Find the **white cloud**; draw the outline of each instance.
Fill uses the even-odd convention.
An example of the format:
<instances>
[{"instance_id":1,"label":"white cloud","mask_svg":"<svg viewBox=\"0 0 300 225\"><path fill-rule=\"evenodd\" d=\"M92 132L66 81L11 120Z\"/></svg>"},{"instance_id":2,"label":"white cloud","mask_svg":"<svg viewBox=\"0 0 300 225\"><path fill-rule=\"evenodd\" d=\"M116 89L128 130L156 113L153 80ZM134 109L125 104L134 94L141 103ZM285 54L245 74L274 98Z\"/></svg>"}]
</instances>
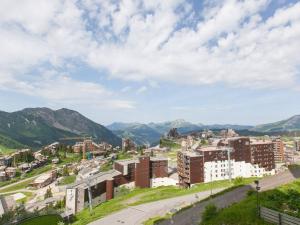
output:
<instances>
[{"instance_id":1,"label":"white cloud","mask_svg":"<svg viewBox=\"0 0 300 225\"><path fill-rule=\"evenodd\" d=\"M68 98L62 85L52 86L57 80L68 87L82 88L86 93L67 90L70 98L88 99L92 95L107 95L108 90L96 84L74 80L71 76L54 78L46 85L38 73L27 75L46 65L54 70L66 69L67 65L75 66L78 62L86 64L94 68L107 71L111 78L134 81L146 81L152 88L162 81L196 85L220 83L232 86L242 86L254 88L279 87L293 87L298 85L300 58L300 3L280 7L272 17L263 20L260 13L268 8L269 0L225 1L213 1L205 6L202 12L195 12L190 3L183 0L162 1L130 0L117 1L109 0L60 0L19 1L15 0L3 0L0 4L0 88L11 89L17 88L25 93L32 93L31 88L38 89L38 84L48 89L40 92L41 96L55 101ZM125 104L111 104L134 107L128 100ZM141 92L146 90L147 86L141 86ZM201 20L196 14L202 15Z\"/></svg>"},{"instance_id":2,"label":"white cloud","mask_svg":"<svg viewBox=\"0 0 300 225\"><path fill-rule=\"evenodd\" d=\"M140 87L139 89L137 89L136 93L139 94L146 92L148 89L146 86L144 86Z\"/></svg>"}]
</instances>

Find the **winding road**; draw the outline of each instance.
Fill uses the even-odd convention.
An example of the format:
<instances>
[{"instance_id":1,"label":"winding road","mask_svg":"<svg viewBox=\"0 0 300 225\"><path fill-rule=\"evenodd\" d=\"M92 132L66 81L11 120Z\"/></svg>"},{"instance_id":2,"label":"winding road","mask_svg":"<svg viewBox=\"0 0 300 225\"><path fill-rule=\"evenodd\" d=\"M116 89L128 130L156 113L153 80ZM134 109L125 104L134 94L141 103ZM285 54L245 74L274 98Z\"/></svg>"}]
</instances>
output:
<instances>
[{"instance_id":1,"label":"winding road","mask_svg":"<svg viewBox=\"0 0 300 225\"><path fill-rule=\"evenodd\" d=\"M198 192L197 195L193 194L184 196L177 197L139 205L127 208L90 223L89 225L118 225L122 224L129 225L139 225L148 219L157 216L162 216L171 211L177 208L181 208L209 197L210 191ZM170 224L177 225L187 225L198 224L201 219L201 214L207 204L211 201L220 208L228 206L245 198L247 191L254 188L253 185L246 185L216 197L211 200L195 204L194 206L175 215L172 220L166 220L159 224L166 225ZM300 169L295 170L282 172L274 176L268 177L261 179L260 184L262 192L290 182L300 177ZM216 193L221 191L224 189L217 189L213 191Z\"/></svg>"}]
</instances>

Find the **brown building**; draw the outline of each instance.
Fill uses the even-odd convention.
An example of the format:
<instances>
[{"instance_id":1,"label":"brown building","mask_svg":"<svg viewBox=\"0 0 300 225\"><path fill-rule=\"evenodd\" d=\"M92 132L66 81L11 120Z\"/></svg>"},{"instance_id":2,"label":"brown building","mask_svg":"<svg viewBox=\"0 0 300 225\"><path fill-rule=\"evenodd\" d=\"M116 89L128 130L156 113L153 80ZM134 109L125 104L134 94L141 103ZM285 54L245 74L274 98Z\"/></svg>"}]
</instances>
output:
<instances>
[{"instance_id":1,"label":"brown building","mask_svg":"<svg viewBox=\"0 0 300 225\"><path fill-rule=\"evenodd\" d=\"M114 163L114 169L106 172L100 172L89 177L81 180L72 185L67 187L66 192L66 210L74 214L80 211L89 204L96 205L100 203L113 198L118 186L132 182L135 182L135 186L142 188L150 187L151 183L151 178L160 177L164 177L168 175L167 171L168 167L167 159L143 156L137 159L119 160Z\"/></svg>"},{"instance_id":2,"label":"brown building","mask_svg":"<svg viewBox=\"0 0 300 225\"><path fill-rule=\"evenodd\" d=\"M143 188L146 187L150 187L150 178L167 177L168 175L168 163L167 159L163 158L159 158L147 156L142 156L137 159L119 160L114 163L114 169L122 173L122 176L115 177L115 181L119 184L123 184L135 181L135 186Z\"/></svg>"},{"instance_id":3,"label":"brown building","mask_svg":"<svg viewBox=\"0 0 300 225\"><path fill-rule=\"evenodd\" d=\"M272 139L273 146L274 158L275 162L280 163L280 162L284 162L285 157L283 156L285 155L284 150L284 144L282 140L280 139L282 138L276 138Z\"/></svg>"},{"instance_id":4,"label":"brown building","mask_svg":"<svg viewBox=\"0 0 300 225\"><path fill-rule=\"evenodd\" d=\"M232 138L221 140L218 144L219 148L221 146L227 146L231 147L233 151L230 158L235 159L235 161L245 161L246 163L250 163L251 161L251 156L250 139L246 137L234 137L236 138Z\"/></svg>"},{"instance_id":5,"label":"brown building","mask_svg":"<svg viewBox=\"0 0 300 225\"><path fill-rule=\"evenodd\" d=\"M120 175L120 172L115 170L105 172L101 172L90 177L82 180L74 184L67 187L66 192L66 211L74 214L82 210L86 207L90 205L97 205L102 202L112 199L114 195L116 185L114 182L114 178Z\"/></svg>"},{"instance_id":6,"label":"brown building","mask_svg":"<svg viewBox=\"0 0 300 225\"><path fill-rule=\"evenodd\" d=\"M204 182L204 160L203 156L199 153L195 152L183 151L178 151L177 156L177 169L179 180L179 184L182 186L186 187L190 187L191 185L192 184L197 183Z\"/></svg>"},{"instance_id":7,"label":"brown building","mask_svg":"<svg viewBox=\"0 0 300 225\"><path fill-rule=\"evenodd\" d=\"M252 141L250 145L251 147L251 163L259 165L259 167L262 167L266 169L266 171L270 171L275 168L274 154L273 147L273 143L270 141Z\"/></svg>"}]
</instances>

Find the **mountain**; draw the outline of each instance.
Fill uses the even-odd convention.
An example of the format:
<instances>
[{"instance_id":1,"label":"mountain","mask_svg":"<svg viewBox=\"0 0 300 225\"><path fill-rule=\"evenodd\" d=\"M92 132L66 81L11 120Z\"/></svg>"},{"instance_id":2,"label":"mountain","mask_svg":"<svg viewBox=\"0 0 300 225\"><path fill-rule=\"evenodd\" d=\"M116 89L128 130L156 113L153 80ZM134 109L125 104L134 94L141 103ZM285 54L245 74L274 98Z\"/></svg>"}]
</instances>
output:
<instances>
[{"instance_id":1,"label":"mountain","mask_svg":"<svg viewBox=\"0 0 300 225\"><path fill-rule=\"evenodd\" d=\"M226 129L243 130L248 130L253 128L253 126L247 125L242 125L226 124L214 124L210 125L203 125L202 128L207 129Z\"/></svg>"},{"instance_id":2,"label":"mountain","mask_svg":"<svg viewBox=\"0 0 300 225\"><path fill-rule=\"evenodd\" d=\"M119 122L115 122L107 126L106 127L112 131L122 130L129 129L129 128L141 125L144 125L140 123L127 123Z\"/></svg>"},{"instance_id":3,"label":"mountain","mask_svg":"<svg viewBox=\"0 0 300 225\"><path fill-rule=\"evenodd\" d=\"M159 123L149 123L148 126L154 129L158 132L162 134L166 134L171 128L177 128L178 132L181 133L185 133L193 131L202 129L201 125L204 126L201 124L197 124L197 125L186 121L182 119L177 119L179 120L170 121Z\"/></svg>"},{"instance_id":4,"label":"mountain","mask_svg":"<svg viewBox=\"0 0 300 225\"><path fill-rule=\"evenodd\" d=\"M75 111L67 109L52 110L48 108L28 108L20 111L9 113L0 111L0 135L30 147L39 147L57 141L61 138L69 137L92 136L97 141L105 141L114 145L121 145L121 139L103 126L92 121Z\"/></svg>"},{"instance_id":5,"label":"mountain","mask_svg":"<svg viewBox=\"0 0 300 225\"><path fill-rule=\"evenodd\" d=\"M152 122L147 124L137 123L130 123L114 122L106 127L111 130L120 137L125 138L130 138L138 144L151 144L149 145L157 144L161 136L167 134L171 128L177 128L177 131L181 134L187 134L196 131L200 131L204 129L224 129L231 128L237 130L247 130L253 127L252 126L236 125L232 125L228 124L222 125L214 124L216 125L204 125L200 123L194 124L190 122L186 121L182 119L177 120L157 123Z\"/></svg>"},{"instance_id":6,"label":"mountain","mask_svg":"<svg viewBox=\"0 0 300 225\"><path fill-rule=\"evenodd\" d=\"M126 124L120 125L121 123L118 124L121 126L115 127L112 128L119 128L119 130L114 130L112 129L114 133L120 137L125 138L129 138L133 140L136 144L141 145L151 145L158 144L161 136L161 133L158 132L152 128L145 124L134 123L130 124ZM107 126L110 127L112 126Z\"/></svg>"},{"instance_id":7,"label":"mountain","mask_svg":"<svg viewBox=\"0 0 300 225\"><path fill-rule=\"evenodd\" d=\"M300 129L300 115L295 115L295 116L288 118L288 119L272 123L264 124L256 126L250 130L261 132L273 132L292 131L299 131Z\"/></svg>"}]
</instances>

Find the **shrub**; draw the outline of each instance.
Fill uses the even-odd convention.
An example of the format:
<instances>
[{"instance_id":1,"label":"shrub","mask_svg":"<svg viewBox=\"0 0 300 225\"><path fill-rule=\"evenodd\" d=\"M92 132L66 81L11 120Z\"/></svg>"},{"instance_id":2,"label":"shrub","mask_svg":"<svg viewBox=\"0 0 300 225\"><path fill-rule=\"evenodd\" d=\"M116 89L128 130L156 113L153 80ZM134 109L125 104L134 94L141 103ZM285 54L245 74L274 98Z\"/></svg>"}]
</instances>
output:
<instances>
[{"instance_id":1,"label":"shrub","mask_svg":"<svg viewBox=\"0 0 300 225\"><path fill-rule=\"evenodd\" d=\"M214 204L210 204L206 206L204 211L202 215L202 218L203 222L208 221L217 215L218 211L216 206Z\"/></svg>"},{"instance_id":2,"label":"shrub","mask_svg":"<svg viewBox=\"0 0 300 225\"><path fill-rule=\"evenodd\" d=\"M242 177L236 177L233 182L235 184L233 185L238 185L243 184L244 180L244 178Z\"/></svg>"}]
</instances>

